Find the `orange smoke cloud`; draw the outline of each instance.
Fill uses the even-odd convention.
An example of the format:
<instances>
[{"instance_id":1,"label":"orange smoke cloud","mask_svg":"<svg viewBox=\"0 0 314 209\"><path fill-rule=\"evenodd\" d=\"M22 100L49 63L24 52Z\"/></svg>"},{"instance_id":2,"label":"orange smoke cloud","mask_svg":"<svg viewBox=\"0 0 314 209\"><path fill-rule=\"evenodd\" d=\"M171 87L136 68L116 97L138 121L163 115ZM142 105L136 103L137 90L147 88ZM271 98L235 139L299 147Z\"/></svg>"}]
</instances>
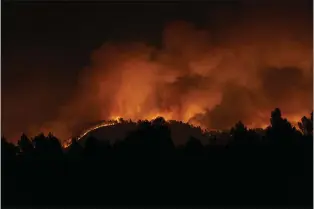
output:
<instances>
[{"instance_id":1,"label":"orange smoke cloud","mask_svg":"<svg viewBox=\"0 0 314 209\"><path fill-rule=\"evenodd\" d=\"M79 80L80 84L77 93L66 106L61 109L58 119L52 122L46 123L36 131L49 129L62 138L71 136L75 130L81 130L89 122L109 119L117 116L127 119L150 119L158 115L171 119L185 121L209 129L219 129L228 128L240 119L250 127L260 127L269 123L270 112L276 107L280 107L285 117L292 120L298 119L307 114L313 109L312 100L313 95L312 90L312 28L306 23L310 20L306 15L292 18L284 12L271 15L267 12L251 12L244 11L236 21L226 20L221 22L228 25L223 27L205 28L199 28L191 23L183 21L172 22L165 26L162 36L162 47L158 48L145 43L106 43L92 53L90 65L82 71Z\"/></svg>"}]
</instances>

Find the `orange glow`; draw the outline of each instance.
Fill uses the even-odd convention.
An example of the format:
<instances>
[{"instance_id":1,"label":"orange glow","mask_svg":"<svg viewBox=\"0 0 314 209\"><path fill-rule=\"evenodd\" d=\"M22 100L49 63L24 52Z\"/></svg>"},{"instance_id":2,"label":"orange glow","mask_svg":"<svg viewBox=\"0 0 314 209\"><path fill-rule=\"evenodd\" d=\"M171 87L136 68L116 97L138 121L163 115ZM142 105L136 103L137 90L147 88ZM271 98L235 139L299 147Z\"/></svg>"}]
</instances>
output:
<instances>
[{"instance_id":1,"label":"orange glow","mask_svg":"<svg viewBox=\"0 0 314 209\"><path fill-rule=\"evenodd\" d=\"M108 121L110 122L105 122L97 125L86 130L80 135L77 138L77 140L79 140L85 136L90 132L94 130L98 129L102 127L110 126L114 125L118 123L118 121ZM71 142L72 138L69 139L64 141L63 143L63 147L66 148L71 144Z\"/></svg>"},{"instance_id":2,"label":"orange glow","mask_svg":"<svg viewBox=\"0 0 314 209\"><path fill-rule=\"evenodd\" d=\"M91 132L97 129L108 126L112 126L117 124L121 122L120 119L123 117L116 116L114 117L112 117L112 119L106 122L101 123L89 128L77 137L77 140L79 140ZM219 131L214 129L208 130L207 128L196 122L185 122L188 123L190 126L195 127L200 127L203 134L209 131ZM163 117L162 114L156 114L154 115L152 114L144 118L138 120L146 120L151 121L157 118L158 117L162 117L167 121L172 120L172 119L166 116L167 117ZM268 127L270 125L266 123L265 124L257 125L252 125L246 126L249 128L262 128L264 129ZM292 125L293 126L298 129L298 124L299 120L297 119L300 117L292 117L292 119L290 121ZM71 144L72 138L67 139L69 140L64 140L63 143L63 147L66 148L70 146ZM128 119L126 120L130 120L132 119ZM169 113L168 116L170 115Z\"/></svg>"},{"instance_id":3,"label":"orange glow","mask_svg":"<svg viewBox=\"0 0 314 209\"><path fill-rule=\"evenodd\" d=\"M250 10L247 16L231 24L220 31L219 27L213 29L205 27L200 29L191 23L183 21L175 21L165 25L162 35L161 46L157 48L151 44L136 42L115 42L105 43L99 48L92 52L90 65L82 70L78 78L78 84L76 94L69 97L68 103L61 107L55 119L51 121L46 121L27 130L33 134L42 131L46 132L50 131L61 139L67 139L83 129L91 122L113 119L117 123L120 117L126 120L151 120L160 115L167 120L176 120L198 126L205 130L219 130L231 128L239 119L249 128L267 127L270 122L270 115L272 110L277 107L281 109L283 117L288 119L295 127L303 116L308 116L313 108L312 39L312 24L308 29L305 23L308 17L298 16L297 20L287 23L284 15L282 19L275 16L281 14L274 11L274 17L267 12L263 13L255 13ZM99 127L111 125L116 123L103 123L84 132L80 137Z\"/></svg>"}]
</instances>

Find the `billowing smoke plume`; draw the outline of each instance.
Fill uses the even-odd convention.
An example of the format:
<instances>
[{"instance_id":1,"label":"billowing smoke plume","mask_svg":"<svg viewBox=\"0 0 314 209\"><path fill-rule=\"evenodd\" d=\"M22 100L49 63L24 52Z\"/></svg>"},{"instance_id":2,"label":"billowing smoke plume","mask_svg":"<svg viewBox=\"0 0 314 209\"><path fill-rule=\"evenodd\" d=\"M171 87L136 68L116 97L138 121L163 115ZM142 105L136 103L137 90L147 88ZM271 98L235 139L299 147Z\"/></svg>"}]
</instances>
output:
<instances>
[{"instance_id":1,"label":"billowing smoke plume","mask_svg":"<svg viewBox=\"0 0 314 209\"><path fill-rule=\"evenodd\" d=\"M51 130L58 136L65 138L71 136L77 130L81 130L87 123L119 116L125 119L150 119L158 115L163 116L167 119L182 120L209 129L219 129L228 128L233 125L239 120L252 127L260 127L269 123L270 111L276 107L280 107L287 118L293 121L298 120L312 110L313 93L312 56L312 18L310 12L304 12L303 5L278 9L277 7L264 9L263 5L257 10L249 5L234 13L230 13L218 12L210 17L207 26L199 27L190 22L182 21L173 21L166 25L162 33L162 48L142 43L105 43L91 54L91 64L84 69L79 77L79 87L76 93L65 106L61 108L56 119L38 126L38 130L46 131Z\"/></svg>"}]
</instances>

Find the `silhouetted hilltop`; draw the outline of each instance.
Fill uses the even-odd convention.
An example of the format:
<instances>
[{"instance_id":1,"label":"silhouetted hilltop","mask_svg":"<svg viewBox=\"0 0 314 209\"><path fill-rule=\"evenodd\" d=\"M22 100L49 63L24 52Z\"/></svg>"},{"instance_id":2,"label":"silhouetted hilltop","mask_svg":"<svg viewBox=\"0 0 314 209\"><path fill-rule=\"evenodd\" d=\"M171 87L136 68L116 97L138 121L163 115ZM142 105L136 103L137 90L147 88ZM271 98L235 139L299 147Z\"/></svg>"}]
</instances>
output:
<instances>
[{"instance_id":1,"label":"silhouetted hilltop","mask_svg":"<svg viewBox=\"0 0 314 209\"><path fill-rule=\"evenodd\" d=\"M58 139L51 134L47 136L40 134L32 139L23 134L17 145L11 144L2 137L2 198L4 206L19 207L37 207L58 206L62 207L85 206L145 206L149 205L166 206L190 206L257 207L296 207L307 208L312 207L313 185L313 117L303 117L299 124L299 130L294 127L281 115L281 111L277 108L271 113L270 124L265 130L259 129L249 129L240 121L233 126L229 131L220 131L203 134L199 128L194 128L186 124L174 121L167 122L162 118L157 118L153 121L121 122L114 125L95 129L80 140L73 138L70 146L64 149ZM177 137L186 143L175 144L173 137ZM210 143L201 143L206 140Z\"/></svg>"},{"instance_id":2,"label":"silhouetted hilltop","mask_svg":"<svg viewBox=\"0 0 314 209\"><path fill-rule=\"evenodd\" d=\"M124 139L128 134L135 131L144 123L153 123L155 120L147 121L140 121L136 122L128 120L124 120L126 121L119 122L113 125L105 126L96 129L91 131L79 140L80 144L85 145L86 140L89 137L94 137L100 139L110 140L111 143L114 143L115 141ZM203 130L199 127L195 127L189 124L173 120L165 121L165 125L169 127L171 133L171 137L175 145L180 145L184 144L192 137L199 139L202 143L206 144L209 143L209 139L210 133ZM101 123L96 124L90 127L94 127ZM212 132L213 134L217 134L219 132Z\"/></svg>"}]
</instances>

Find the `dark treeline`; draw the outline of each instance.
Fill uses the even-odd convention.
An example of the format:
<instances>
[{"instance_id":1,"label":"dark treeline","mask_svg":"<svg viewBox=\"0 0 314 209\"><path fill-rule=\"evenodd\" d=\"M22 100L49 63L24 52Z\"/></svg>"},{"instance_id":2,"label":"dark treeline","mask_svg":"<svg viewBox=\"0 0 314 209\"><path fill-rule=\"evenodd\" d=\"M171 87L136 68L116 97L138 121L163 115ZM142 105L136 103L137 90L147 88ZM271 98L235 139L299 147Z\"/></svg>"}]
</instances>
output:
<instances>
[{"instance_id":1,"label":"dark treeline","mask_svg":"<svg viewBox=\"0 0 314 209\"><path fill-rule=\"evenodd\" d=\"M254 130L247 129L243 123L239 122L228 133L229 143L223 145L215 142L219 140L214 136L210 136L210 143L205 145L195 138L191 138L184 146L174 146L171 137L171 130L163 118L158 118L151 122L142 122L138 124L138 129L129 134L124 140L111 143L107 140L90 137L86 139L84 146L74 139L68 149L63 149L60 141L51 134L47 136L41 134L31 140L23 134L17 145L11 144L2 137L2 205L9 207L22 207L50 206L54 207L93 206L208 206L241 207L312 207L313 193L313 114L308 118L304 116L299 124L299 129L292 127L290 123L282 117L279 109L275 109L271 114L270 126L261 133Z\"/></svg>"}]
</instances>

